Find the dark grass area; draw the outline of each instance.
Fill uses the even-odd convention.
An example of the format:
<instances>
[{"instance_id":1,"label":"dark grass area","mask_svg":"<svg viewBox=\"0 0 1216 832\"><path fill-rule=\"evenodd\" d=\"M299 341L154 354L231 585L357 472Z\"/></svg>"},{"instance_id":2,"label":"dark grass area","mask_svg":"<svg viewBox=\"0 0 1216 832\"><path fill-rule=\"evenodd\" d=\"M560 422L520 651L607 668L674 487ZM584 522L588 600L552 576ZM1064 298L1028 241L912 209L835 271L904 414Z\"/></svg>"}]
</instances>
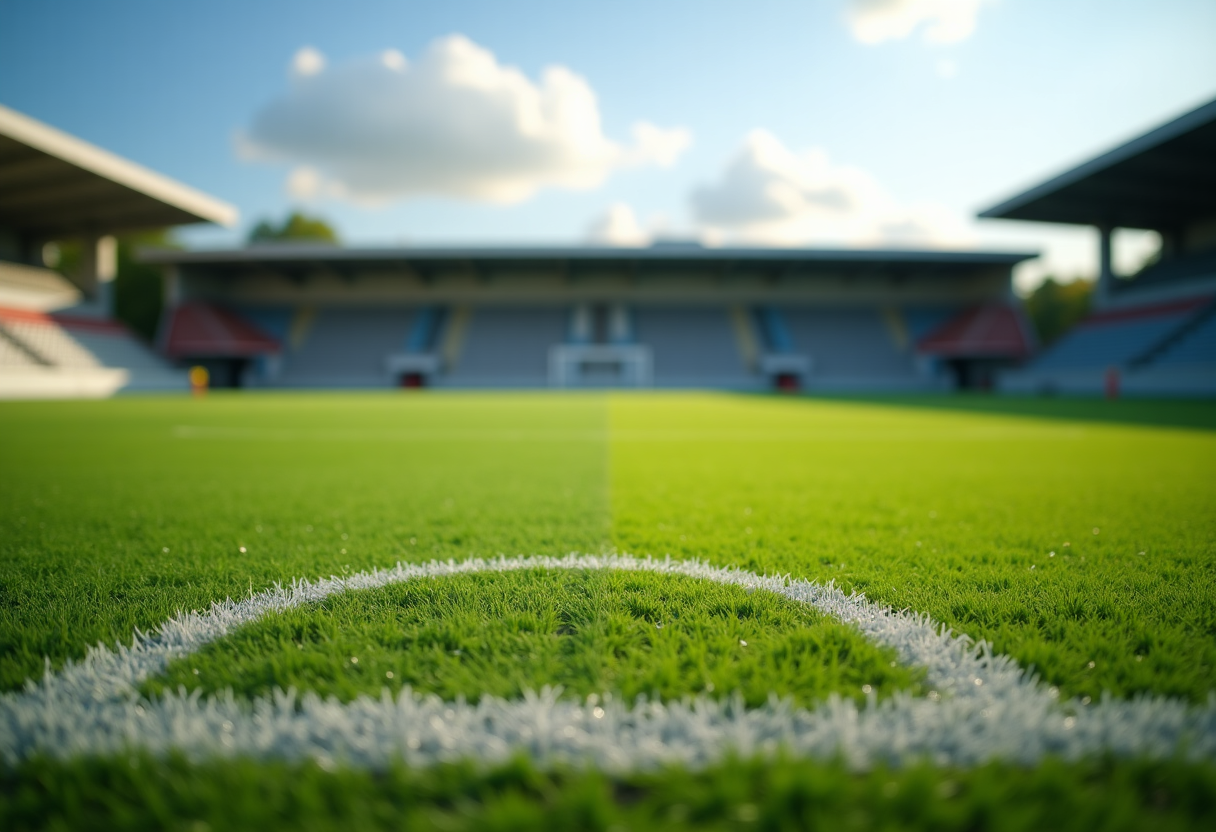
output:
<instances>
[{"instance_id":1,"label":"dark grass area","mask_svg":"<svg viewBox=\"0 0 1216 832\"><path fill-rule=\"evenodd\" d=\"M1076 765L1049 759L1033 769L993 764L966 771L940 770L922 764L902 769L880 768L857 775L836 764L799 761L728 762L701 773L675 768L615 778L592 772L540 772L524 761L485 771L471 763L424 770L397 768L384 772L324 771L315 765L231 760L200 764L135 755L120 761L83 759L69 764L35 761L17 770L0 768L0 828L7 830L167 830L287 829L305 832L328 830L775 830L931 830L967 832L1187 830L1211 829L1216 823L1216 770L1183 764L1095 761Z\"/></svg>"}]
</instances>

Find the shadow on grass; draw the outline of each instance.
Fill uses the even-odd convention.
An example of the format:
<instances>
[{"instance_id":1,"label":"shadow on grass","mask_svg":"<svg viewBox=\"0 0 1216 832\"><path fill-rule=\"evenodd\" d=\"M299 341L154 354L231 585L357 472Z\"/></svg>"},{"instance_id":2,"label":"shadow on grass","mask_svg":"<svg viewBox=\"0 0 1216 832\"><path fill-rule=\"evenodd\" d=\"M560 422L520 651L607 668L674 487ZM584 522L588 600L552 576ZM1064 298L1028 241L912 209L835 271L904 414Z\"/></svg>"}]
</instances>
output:
<instances>
[{"instance_id":1,"label":"shadow on grass","mask_svg":"<svg viewBox=\"0 0 1216 832\"><path fill-rule=\"evenodd\" d=\"M1123 399L1112 401L1096 398L1063 398L1008 396L985 394L885 395L811 395L806 398L856 403L865 403L893 407L903 407L1092 422L1101 422L1216 431L1216 400L1186 399Z\"/></svg>"}]
</instances>

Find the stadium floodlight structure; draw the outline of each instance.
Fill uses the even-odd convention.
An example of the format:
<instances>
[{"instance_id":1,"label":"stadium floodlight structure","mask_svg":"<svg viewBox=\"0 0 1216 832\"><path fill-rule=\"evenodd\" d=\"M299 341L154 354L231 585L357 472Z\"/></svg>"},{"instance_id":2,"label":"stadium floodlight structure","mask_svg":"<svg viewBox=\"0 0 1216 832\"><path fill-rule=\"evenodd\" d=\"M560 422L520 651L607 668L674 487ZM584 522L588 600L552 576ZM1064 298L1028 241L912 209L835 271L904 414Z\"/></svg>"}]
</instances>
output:
<instances>
[{"instance_id":1,"label":"stadium floodlight structure","mask_svg":"<svg viewBox=\"0 0 1216 832\"><path fill-rule=\"evenodd\" d=\"M116 247L112 234L201 222L232 226L237 222L238 210L224 202L0 104L0 262L0 266L28 283L43 264L43 245L51 240L78 239L84 243L79 285L98 313L108 314L108 285L116 272Z\"/></svg>"},{"instance_id":2,"label":"stadium floodlight structure","mask_svg":"<svg viewBox=\"0 0 1216 832\"><path fill-rule=\"evenodd\" d=\"M986 385L993 368L1026 358L1034 344L1010 288L1012 267L1035 254L963 251L718 248L662 243L646 248L576 247L344 248L312 244L269 244L228 251L145 251L144 261L166 266L169 315L161 335L161 350L178 361L206 364L217 381L283 387L369 387L429 385L460 387L541 387L643 386L748 389L807 386L817 389L917 390ZM266 336L259 339L234 323L237 318Z\"/></svg>"},{"instance_id":3,"label":"stadium floodlight structure","mask_svg":"<svg viewBox=\"0 0 1216 832\"><path fill-rule=\"evenodd\" d=\"M1100 305L1109 302L1115 287L1111 256L1111 239L1114 228L1152 229L1160 233L1162 241L1161 261L1216 247L1216 99L1115 148L979 213L979 217L1095 226L1100 236L1098 296Z\"/></svg>"}]
</instances>

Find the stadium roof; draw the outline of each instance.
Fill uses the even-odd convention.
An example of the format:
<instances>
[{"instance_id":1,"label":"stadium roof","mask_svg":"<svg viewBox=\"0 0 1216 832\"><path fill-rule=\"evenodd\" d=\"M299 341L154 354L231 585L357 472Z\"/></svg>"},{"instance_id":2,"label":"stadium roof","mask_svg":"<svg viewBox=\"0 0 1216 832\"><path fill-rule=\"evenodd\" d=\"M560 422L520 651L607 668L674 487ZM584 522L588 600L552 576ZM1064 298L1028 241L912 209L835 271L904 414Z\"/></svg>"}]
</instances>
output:
<instances>
[{"instance_id":1,"label":"stadium roof","mask_svg":"<svg viewBox=\"0 0 1216 832\"><path fill-rule=\"evenodd\" d=\"M1180 117L1010 199L979 213L979 217L1163 230L1177 228L1206 217L1216 216L1216 99Z\"/></svg>"},{"instance_id":2,"label":"stadium roof","mask_svg":"<svg viewBox=\"0 0 1216 832\"><path fill-rule=\"evenodd\" d=\"M209 266L220 272L241 273L253 268L273 268L290 271L322 265L329 269L385 267L407 263L416 266L454 264L487 265L519 265L560 262L587 264L604 263L635 265L665 263L736 265L802 266L835 272L920 271L966 274L983 267L1009 267L1038 255L1030 253L924 250L752 248L709 248L694 244L659 244L646 248L600 247L551 247L343 248L329 245L297 244L258 245L236 250L144 250L140 258L149 263Z\"/></svg>"},{"instance_id":3,"label":"stadium roof","mask_svg":"<svg viewBox=\"0 0 1216 832\"><path fill-rule=\"evenodd\" d=\"M228 204L15 111L0 105L0 226L45 237L114 232L208 221L231 227L237 220L237 210Z\"/></svg>"}]
</instances>

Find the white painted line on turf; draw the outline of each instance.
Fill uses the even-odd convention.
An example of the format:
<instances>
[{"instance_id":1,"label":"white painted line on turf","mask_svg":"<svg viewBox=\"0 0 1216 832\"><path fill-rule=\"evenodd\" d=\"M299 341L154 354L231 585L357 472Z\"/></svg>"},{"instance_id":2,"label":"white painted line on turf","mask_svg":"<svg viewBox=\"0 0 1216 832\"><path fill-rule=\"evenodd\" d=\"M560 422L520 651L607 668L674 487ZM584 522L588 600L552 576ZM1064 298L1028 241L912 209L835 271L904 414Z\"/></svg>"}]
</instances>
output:
<instances>
[{"instance_id":1,"label":"white painted line on turf","mask_svg":"<svg viewBox=\"0 0 1216 832\"><path fill-rule=\"evenodd\" d=\"M795 442L820 443L857 441L869 443L886 441L999 442L1021 439L1050 440L1074 440L1087 435L1084 427L1049 425L1002 425L945 429L935 427L888 429L825 428L821 430L693 429L584 429L506 428L417 428L375 429L351 428L310 429L221 426L178 425L171 430L174 438L188 440L212 440L357 442L362 441L426 442L439 441L537 442L612 441L630 443L670 443L721 442L770 444Z\"/></svg>"},{"instance_id":2,"label":"white painted line on turf","mask_svg":"<svg viewBox=\"0 0 1216 832\"><path fill-rule=\"evenodd\" d=\"M142 749L159 754L175 749L197 759L238 754L260 758L303 759L376 767L401 759L418 766L467 756L489 763L522 753L543 765L565 762L621 771L674 763L704 767L732 752L745 755L777 751L824 759L842 757L857 768L915 758L961 767L996 758L1030 764L1051 753L1070 760L1097 754L1216 761L1216 697L1199 709L1165 698L1107 699L1093 705L1063 703L1011 660L948 630L926 616L887 609L834 587L686 561L572 555L565 558L527 557L409 564L313 582L303 581L172 618L151 634L137 634L131 647L93 648L86 657L0 698L0 757L12 764L39 754L59 758ZM403 691L397 696L361 697L349 703L281 692L249 702L182 692L149 700L138 695L137 686L171 662L269 613L318 601L333 593L429 577L538 568L635 570L680 575L776 593L852 623L871 639L894 648L905 663L924 667L937 696L918 700L904 694L862 706L835 698L809 711L778 700L749 711L737 699L720 702L703 696L672 703L562 700L551 690L513 702L485 696L477 706Z\"/></svg>"}]
</instances>

